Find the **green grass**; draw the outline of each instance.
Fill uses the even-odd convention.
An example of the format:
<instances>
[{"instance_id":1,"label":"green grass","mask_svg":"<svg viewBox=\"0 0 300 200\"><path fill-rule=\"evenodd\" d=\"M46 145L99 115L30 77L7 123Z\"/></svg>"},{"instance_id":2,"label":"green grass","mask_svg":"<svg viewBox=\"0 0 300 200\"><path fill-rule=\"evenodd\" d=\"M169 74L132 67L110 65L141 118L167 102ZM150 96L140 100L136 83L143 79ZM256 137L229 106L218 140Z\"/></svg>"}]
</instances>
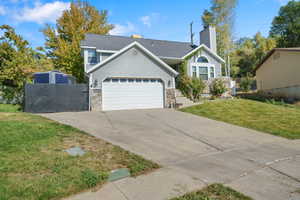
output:
<instances>
[{"instance_id":1,"label":"green grass","mask_svg":"<svg viewBox=\"0 0 300 200\"><path fill-rule=\"evenodd\" d=\"M114 169L128 167L134 176L151 171L159 166L154 163L106 142L93 137L72 127L56 123L56 122L38 116L20 112L16 113L0 112L0 200L13 199L27 200L30 199L56 199L76 193L95 186L100 187L107 179L109 171ZM81 146L87 153L80 157L74 157L67 154L64 150L76 146ZM7 109L12 111L15 109Z\"/></svg>"},{"instance_id":2,"label":"green grass","mask_svg":"<svg viewBox=\"0 0 300 200\"><path fill-rule=\"evenodd\" d=\"M20 110L20 106L18 105L4 104L0 104L0 112L19 112Z\"/></svg>"},{"instance_id":3,"label":"green grass","mask_svg":"<svg viewBox=\"0 0 300 200\"><path fill-rule=\"evenodd\" d=\"M201 190L183 195L183 196L171 199L172 200L252 200L252 198L246 196L228 187L226 187L220 184L213 184Z\"/></svg>"},{"instance_id":4,"label":"green grass","mask_svg":"<svg viewBox=\"0 0 300 200\"><path fill-rule=\"evenodd\" d=\"M300 109L281 106L269 104L251 100L236 99L234 100L221 100L206 102L203 104L186 108L181 109L181 111L188 112L197 115L202 116L216 120L222 121L236 125L257 130L275 135L284 137L290 139L300 139Z\"/></svg>"}]
</instances>

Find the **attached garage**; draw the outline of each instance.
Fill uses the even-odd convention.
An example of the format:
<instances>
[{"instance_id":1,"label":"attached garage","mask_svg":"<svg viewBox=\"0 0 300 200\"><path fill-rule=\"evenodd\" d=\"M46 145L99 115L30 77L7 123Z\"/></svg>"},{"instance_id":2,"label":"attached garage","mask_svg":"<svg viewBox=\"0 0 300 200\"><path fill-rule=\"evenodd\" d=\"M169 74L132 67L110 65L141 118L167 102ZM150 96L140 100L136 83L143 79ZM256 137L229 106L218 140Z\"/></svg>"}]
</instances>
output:
<instances>
[{"instance_id":1,"label":"attached garage","mask_svg":"<svg viewBox=\"0 0 300 200\"><path fill-rule=\"evenodd\" d=\"M134 42L97 65L92 68L88 71L90 86L90 110L100 110L104 111L115 110L142 109L161 108L172 107L175 103L175 78L178 73L165 63L137 42Z\"/></svg>"},{"instance_id":2,"label":"attached garage","mask_svg":"<svg viewBox=\"0 0 300 200\"><path fill-rule=\"evenodd\" d=\"M162 81L158 79L150 79L128 78L107 78L102 84L102 106L104 111L109 110L147 109L154 108L164 108L164 91Z\"/></svg>"}]
</instances>

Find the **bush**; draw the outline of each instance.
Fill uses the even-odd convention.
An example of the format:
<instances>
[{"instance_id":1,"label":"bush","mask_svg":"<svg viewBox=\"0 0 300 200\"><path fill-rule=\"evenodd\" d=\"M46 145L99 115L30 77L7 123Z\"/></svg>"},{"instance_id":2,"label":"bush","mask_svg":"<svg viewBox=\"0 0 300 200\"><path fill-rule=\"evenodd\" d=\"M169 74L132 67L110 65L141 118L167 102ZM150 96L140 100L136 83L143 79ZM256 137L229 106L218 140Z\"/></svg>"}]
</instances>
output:
<instances>
[{"instance_id":1,"label":"bush","mask_svg":"<svg viewBox=\"0 0 300 200\"><path fill-rule=\"evenodd\" d=\"M247 92L251 90L252 82L253 84L253 79L248 76L241 78L240 87L242 91Z\"/></svg>"},{"instance_id":2,"label":"bush","mask_svg":"<svg viewBox=\"0 0 300 200\"><path fill-rule=\"evenodd\" d=\"M219 97L227 91L227 89L225 83L222 79L214 79L210 86L210 91L213 96Z\"/></svg>"},{"instance_id":3,"label":"bush","mask_svg":"<svg viewBox=\"0 0 300 200\"><path fill-rule=\"evenodd\" d=\"M84 183L86 184L88 188L95 187L98 183L103 182L108 178L108 173L104 172L103 172L99 174L98 174L92 170L90 169L86 169L84 170L83 170L81 175Z\"/></svg>"},{"instance_id":4,"label":"bush","mask_svg":"<svg viewBox=\"0 0 300 200\"><path fill-rule=\"evenodd\" d=\"M247 99L264 102L267 103L277 105L283 105L292 104L297 100L289 98L282 94L274 94L266 92L260 91L257 92L253 93L247 93L239 94L238 97L242 98Z\"/></svg>"},{"instance_id":5,"label":"bush","mask_svg":"<svg viewBox=\"0 0 300 200\"><path fill-rule=\"evenodd\" d=\"M203 91L206 86L204 82L201 79L197 78L191 78L187 76L181 76L179 82L179 88L183 94L183 95L192 100L195 101L199 100Z\"/></svg>"},{"instance_id":6,"label":"bush","mask_svg":"<svg viewBox=\"0 0 300 200\"><path fill-rule=\"evenodd\" d=\"M1 102L0 103L13 104L20 104L20 106L23 102L23 88L14 87L8 86L0 85L0 98Z\"/></svg>"},{"instance_id":7,"label":"bush","mask_svg":"<svg viewBox=\"0 0 300 200\"><path fill-rule=\"evenodd\" d=\"M197 78L192 78L190 83L191 93L192 93L191 96L193 101L196 101L200 99L201 95L202 94L204 89L206 85L205 84L201 79Z\"/></svg>"}]
</instances>

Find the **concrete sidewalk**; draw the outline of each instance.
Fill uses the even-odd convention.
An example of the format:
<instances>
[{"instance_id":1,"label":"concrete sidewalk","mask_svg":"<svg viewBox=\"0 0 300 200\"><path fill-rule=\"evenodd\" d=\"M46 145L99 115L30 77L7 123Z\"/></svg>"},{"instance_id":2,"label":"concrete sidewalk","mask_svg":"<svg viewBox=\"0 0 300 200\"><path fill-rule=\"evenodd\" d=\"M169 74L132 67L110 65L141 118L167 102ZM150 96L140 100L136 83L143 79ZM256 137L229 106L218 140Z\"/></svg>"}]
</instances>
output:
<instances>
[{"instance_id":1,"label":"concrete sidewalk","mask_svg":"<svg viewBox=\"0 0 300 200\"><path fill-rule=\"evenodd\" d=\"M97 192L86 192L73 196L68 199L111 199L116 200L120 199L135 200L161 200L170 198L213 183L222 183L258 200L280 200L284 199L291 200L300 200L300 193L295 191L300 190L300 140L291 140L252 130L172 110L139 110L137 111L90 112L42 114L59 122L71 125L130 151L161 164L164 168L149 174L140 176L136 178L128 178L107 184Z\"/></svg>"},{"instance_id":2,"label":"concrete sidewalk","mask_svg":"<svg viewBox=\"0 0 300 200\"><path fill-rule=\"evenodd\" d=\"M150 174L144 175L134 178L131 177L105 184L100 190L94 192L90 191L86 192L67 198L67 200L133 200L157 200L168 199L185 193L189 191L196 190L206 185L202 181L174 170L175 169L162 168Z\"/></svg>"}]
</instances>

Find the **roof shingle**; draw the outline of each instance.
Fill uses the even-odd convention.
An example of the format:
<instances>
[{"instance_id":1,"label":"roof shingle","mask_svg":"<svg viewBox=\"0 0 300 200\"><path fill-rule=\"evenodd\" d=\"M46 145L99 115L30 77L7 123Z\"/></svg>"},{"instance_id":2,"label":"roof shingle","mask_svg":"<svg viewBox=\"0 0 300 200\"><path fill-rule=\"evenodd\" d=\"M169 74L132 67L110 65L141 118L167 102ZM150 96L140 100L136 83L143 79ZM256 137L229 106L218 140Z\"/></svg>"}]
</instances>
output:
<instances>
[{"instance_id":1,"label":"roof shingle","mask_svg":"<svg viewBox=\"0 0 300 200\"><path fill-rule=\"evenodd\" d=\"M100 50L118 51L123 48L135 41L139 42L143 46L154 54L159 57L181 58L198 46L192 47L190 43L186 42L181 42L161 40L157 40L141 38L134 38L121 36L105 35L89 34L85 34L85 40L81 41L81 46L95 47Z\"/></svg>"}]
</instances>

